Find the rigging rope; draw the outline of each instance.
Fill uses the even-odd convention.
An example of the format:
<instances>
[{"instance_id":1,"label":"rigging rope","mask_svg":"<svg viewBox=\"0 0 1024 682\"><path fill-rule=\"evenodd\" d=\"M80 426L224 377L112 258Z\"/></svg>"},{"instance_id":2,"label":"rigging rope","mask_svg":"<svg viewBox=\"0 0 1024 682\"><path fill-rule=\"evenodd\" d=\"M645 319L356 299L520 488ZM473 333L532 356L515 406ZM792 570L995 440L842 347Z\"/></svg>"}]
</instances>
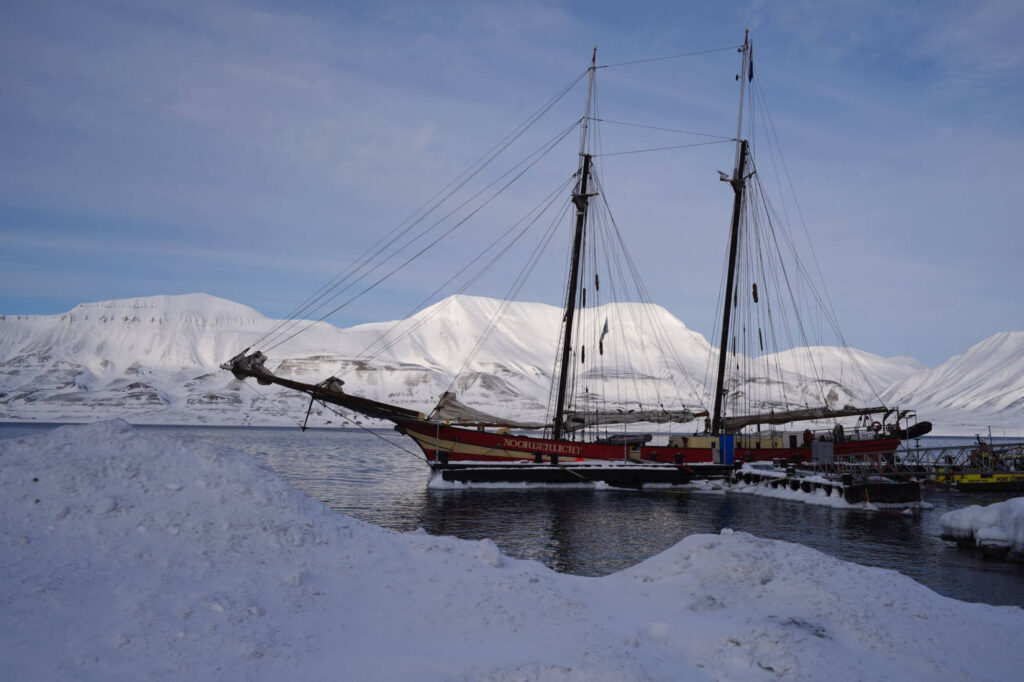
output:
<instances>
[{"instance_id":1,"label":"rigging rope","mask_svg":"<svg viewBox=\"0 0 1024 682\"><path fill-rule=\"evenodd\" d=\"M867 377L861 365L854 356L838 324L838 320L822 270L820 261L817 256L795 189L768 106L767 100L758 82L754 82L754 89L768 125L768 134L769 145L778 155L783 171L780 175L776 169L776 177L784 176L805 236L814 263L824 296L824 311L837 337L852 366L861 376L868 388L880 404L884 404L879 393ZM784 212L787 204L783 202ZM774 166L774 154L772 160Z\"/></svg>"},{"instance_id":2,"label":"rigging rope","mask_svg":"<svg viewBox=\"0 0 1024 682\"><path fill-rule=\"evenodd\" d=\"M602 201L607 212L612 230L611 234L618 247L615 251L607 248L606 253L621 253L637 290L639 301L649 304L653 304L653 300L644 282L628 248L626 240L613 217L602 186ZM669 352L677 368L685 379L694 397L703 408L707 409L701 394L697 389L676 350L675 346L669 340L669 334L663 325L654 323L654 330L661 335L661 347ZM678 393L681 401L683 397Z\"/></svg>"},{"instance_id":3,"label":"rigging rope","mask_svg":"<svg viewBox=\"0 0 1024 682\"><path fill-rule=\"evenodd\" d=\"M456 290L455 294L461 294L474 283L535 225L542 215L548 211L567 184L573 182L571 178L543 199L539 206L534 208L488 246L470 262L471 266L493 248L515 228L520 225L540 207L538 214L496 254L470 278ZM406 318L394 322L390 328L355 356L369 360L374 359L414 332L435 316L440 313L450 300L440 305L429 314L420 319L411 327L369 356L365 355L373 346L383 341L398 327L407 322L413 313L435 297L439 291L464 272L460 270L422 300L407 314ZM352 367L339 375L346 376L353 368ZM490 326L494 319L485 330L486 335Z\"/></svg>"},{"instance_id":4,"label":"rigging rope","mask_svg":"<svg viewBox=\"0 0 1024 682\"><path fill-rule=\"evenodd\" d=\"M743 48L735 45L726 47L709 49L685 53L642 59L623 62L601 65L596 68L611 68L674 59L726 51L731 51Z\"/></svg>"},{"instance_id":5,"label":"rigging rope","mask_svg":"<svg viewBox=\"0 0 1024 682\"><path fill-rule=\"evenodd\" d=\"M588 243L603 250L606 270L616 275L605 279L606 288L610 288L612 301L637 300L645 305L614 306L605 314L611 318L611 327L624 330L628 327L620 316L624 313L628 315L641 340L639 361L647 376L654 380L655 400L658 407L664 409L664 399L660 392L659 372L655 370L653 360L648 351L649 343L644 341L644 330L649 328L653 333L654 342L675 362L676 367L689 384L691 392L698 403L703 403L700 391L696 389L660 319L654 315L653 304L624 239L611 213L606 192L596 172L591 177L601 202L595 204L589 215L593 237ZM577 411L592 411L608 400L588 388L593 380L605 381L604 360L599 351L599 368L584 371L583 350L580 346L578 353L579 361L573 361L573 372L584 377L582 396L577 386L576 401L583 400L582 406L577 405ZM603 321L593 314L583 314L578 317L576 335L581 347L587 339L594 340ZM639 383L640 375L633 372L627 375L631 381L633 397L630 401L643 409L643 404L650 404ZM590 248L589 259L583 263L597 273L596 248ZM619 282L632 282L636 291L635 298L625 290L619 295ZM580 301L591 276L587 271L580 279ZM620 382L616 384L616 405L630 404L624 401ZM600 304L603 300L596 285L590 302ZM677 385L673 384L679 403L686 404Z\"/></svg>"},{"instance_id":6,"label":"rigging rope","mask_svg":"<svg viewBox=\"0 0 1024 682\"><path fill-rule=\"evenodd\" d=\"M460 376L483 347L487 339L496 327L497 322L504 314L508 306L521 289L527 278L536 266L542 253L546 250L556 231L556 227L568 210L568 204L551 224L548 229L546 235L531 254L516 280L507 292L499 308L491 318L485 330L456 373L446 391L451 390Z\"/></svg>"},{"instance_id":7,"label":"rigging rope","mask_svg":"<svg viewBox=\"0 0 1024 682\"><path fill-rule=\"evenodd\" d=\"M736 142L734 137L703 133L671 128L661 127L620 121L591 117L590 121L640 128L666 132L670 132L689 135L719 139L725 141L729 141Z\"/></svg>"},{"instance_id":8,"label":"rigging rope","mask_svg":"<svg viewBox=\"0 0 1024 682\"><path fill-rule=\"evenodd\" d=\"M240 385L246 386L260 397L260 399L266 400L270 403L268 396L260 391L254 386L250 382L242 381ZM287 413L282 408L280 411L280 415L288 419L301 428L303 428L303 424ZM288 393L284 395L296 395Z\"/></svg>"},{"instance_id":9,"label":"rigging rope","mask_svg":"<svg viewBox=\"0 0 1024 682\"><path fill-rule=\"evenodd\" d=\"M288 318L280 321L252 345L257 346L265 341L270 344L276 334L283 334L298 322L299 316L322 307L324 303L315 306L328 292L337 287L356 272L364 268L375 258L433 212L477 175L519 138L581 81L588 71L584 71L501 140L429 199L405 219L370 247L348 267L329 281L290 314ZM420 213L423 213L402 230L402 227Z\"/></svg>"},{"instance_id":10,"label":"rigging rope","mask_svg":"<svg viewBox=\"0 0 1024 682\"><path fill-rule=\"evenodd\" d=\"M616 152L604 153L593 156L600 157L607 157L641 153L661 151L698 147L733 142L736 140L730 139L723 139L714 141L681 145L668 146Z\"/></svg>"},{"instance_id":11,"label":"rigging rope","mask_svg":"<svg viewBox=\"0 0 1024 682\"><path fill-rule=\"evenodd\" d=\"M308 322L306 326L283 338L266 348L267 352L277 347L342 309L375 288L428 251L465 223L510 187L560 143L580 122L576 121L546 146L532 153L522 161L458 207L456 211L466 205L531 158L536 155L523 169L476 208L424 247L358 293L326 313L316 320ZM430 227L427 231L431 230L453 214L455 210ZM418 237L398 249L397 254L416 241ZM363 279L369 272L357 278L353 284Z\"/></svg>"},{"instance_id":12,"label":"rigging rope","mask_svg":"<svg viewBox=\"0 0 1024 682\"><path fill-rule=\"evenodd\" d=\"M792 405L781 392L790 371L811 379L804 390L817 389L818 399L827 406L843 396L832 392L833 388L849 391L845 383L850 367L880 404L881 398L843 336L812 241L779 145L778 136L759 82L755 82L747 104L751 169L738 236L741 245L736 270L736 299L723 302L720 288L718 314L724 305L738 307L727 344L730 391L725 403L730 411L743 409L748 415L767 405ZM799 256L799 250L787 226L787 202L783 202L781 215L772 203L766 186L753 162L760 121L768 123L766 142L777 177L785 176L816 270L817 278L813 277ZM825 375L827 352L822 346L825 327L831 328L838 342L841 361L829 377ZM822 324L807 326L804 318L807 313ZM772 292L788 294L788 303L774 296ZM759 396L750 389L764 383L764 389ZM711 376L711 360L709 356L705 379ZM794 350L787 357L780 352L783 347ZM750 294L756 284L760 301ZM758 355L765 357L762 366L756 367ZM781 172L776 164L776 153L782 165ZM799 362L805 354L807 363Z\"/></svg>"},{"instance_id":13,"label":"rigging rope","mask_svg":"<svg viewBox=\"0 0 1024 682\"><path fill-rule=\"evenodd\" d=\"M803 302L810 311L814 302L841 342L844 351L877 399L882 402L841 334L819 262L815 259L824 299L798 257L796 245L786 227L787 208L784 200L780 217L752 163L756 139L755 112L768 121L767 145L770 152L778 146L778 137L758 81L747 102L751 169L738 235L744 246L736 270L736 299L720 302L737 308L740 295L745 302L724 345L733 356L728 365L736 369L728 404L751 413L755 397L751 389L737 390L755 380L757 352L764 356L764 372L767 377L773 368L780 382L767 381L768 403L786 403L781 391L783 372L779 332L772 312L782 320L781 331L790 349L798 342L810 349L809 334L800 314ZM578 120L443 216L399 244L413 229L443 206L514 143L587 75L585 71L434 195L311 296L285 320L280 320L257 340L269 352L357 300L432 249L495 200L560 143L583 119ZM596 170L591 178L601 199L591 207L582 237L584 250L576 294L580 309L600 307L603 298L596 284L599 265L596 247L604 245L604 266L617 276L605 278L612 302L621 291L628 301L630 276L641 306L625 306L639 339L639 363L651 378L656 401L664 409L661 387L646 341L646 329L673 360L702 408L708 391L698 391L660 319L653 313L651 299L611 212ZM573 331L560 327L559 348L564 334L574 332L576 340L568 368L560 368L571 375L566 405L589 410L607 398L591 387L607 380L602 346L591 346L590 370L585 359L585 339L593 339L602 323L594 314L577 315ZM567 205L535 248L451 382L449 391L480 351L553 238L557 224L571 208ZM714 139L704 142L604 153L599 124L590 128L592 159L737 142L736 138L604 119L598 116L595 88L592 121ZM475 282L547 213L569 179L472 259L470 267L500 245L525 221L526 225L456 290L459 294ZM298 316L323 310L345 292L416 247L465 208L468 214L388 272L314 321L301 320ZM443 304L394 338L389 336L409 319L399 320L363 349L358 357L372 360L393 347L441 311ZM736 49L731 47L603 65L595 68L618 67ZM773 297L770 284L788 292L798 338L794 339L787 306ZM465 273L464 267L412 308L409 317ZM641 408L645 396L636 373L630 373L633 395ZM808 369L823 394L827 386L813 357ZM610 308L619 328L626 329L622 307ZM753 293L754 305L744 296L761 282L761 301ZM792 273L782 259L785 246L795 262ZM796 206L809 245L811 239L798 202ZM790 190L795 202L794 186L778 149ZM592 279L596 282L587 305L587 287ZM713 355L709 352L705 381L709 375ZM677 398L684 403L680 386L674 382ZM616 393L617 404L625 405L623 393ZM560 357L556 356L553 376L559 372ZM756 347L751 338L756 329L758 337ZM775 258L765 248L773 244ZM352 364L342 375L356 368Z\"/></svg>"},{"instance_id":14,"label":"rigging rope","mask_svg":"<svg viewBox=\"0 0 1024 682\"><path fill-rule=\"evenodd\" d=\"M410 455L419 460L429 463L429 459L421 452L410 450L403 446L362 425L359 421L354 420L347 415L339 411L329 404L321 401L317 401L324 407L341 418L344 419L356 427L384 441L393 447Z\"/></svg>"}]
</instances>

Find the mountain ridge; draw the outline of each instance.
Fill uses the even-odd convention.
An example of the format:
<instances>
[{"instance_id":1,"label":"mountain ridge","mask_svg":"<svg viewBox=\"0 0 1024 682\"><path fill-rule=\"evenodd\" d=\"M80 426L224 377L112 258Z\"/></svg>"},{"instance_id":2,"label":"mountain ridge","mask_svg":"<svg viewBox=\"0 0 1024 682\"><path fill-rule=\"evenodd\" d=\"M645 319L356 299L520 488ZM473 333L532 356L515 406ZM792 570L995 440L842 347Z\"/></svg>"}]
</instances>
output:
<instances>
[{"instance_id":1,"label":"mountain ridge","mask_svg":"<svg viewBox=\"0 0 1024 682\"><path fill-rule=\"evenodd\" d=\"M309 403L299 394L245 387L218 366L280 323L248 306L204 293L173 296L152 296L83 303L62 314L0 316L0 420L86 421L116 415L140 423L289 424ZM372 322L341 329L324 322L299 322L300 333L272 352L269 368L308 382L338 374L355 393L428 411L443 391L452 389L481 409L538 419L547 403L561 310L551 305L459 295L442 300L403 320ZM825 376L813 377L797 363L798 348L767 356L782 369L787 384L811 397L826 382L839 384L838 400L868 404L877 395L888 403L917 408L922 418L938 422L937 432L968 431L993 422L1009 429L1024 422L1024 332L1001 332L932 369L907 356L887 358L865 351L817 345L806 351L816 356ZM581 323L596 331L611 320L598 360L604 374L626 376L650 402L694 406L707 403L707 390L700 381L715 351L706 339L658 305L619 303L581 310ZM673 341L667 353L644 351L645 367L626 367L637 346L663 334ZM841 364L850 354L858 359L872 390L860 388ZM477 348L477 340L500 309L504 312L485 344Z\"/></svg>"}]
</instances>

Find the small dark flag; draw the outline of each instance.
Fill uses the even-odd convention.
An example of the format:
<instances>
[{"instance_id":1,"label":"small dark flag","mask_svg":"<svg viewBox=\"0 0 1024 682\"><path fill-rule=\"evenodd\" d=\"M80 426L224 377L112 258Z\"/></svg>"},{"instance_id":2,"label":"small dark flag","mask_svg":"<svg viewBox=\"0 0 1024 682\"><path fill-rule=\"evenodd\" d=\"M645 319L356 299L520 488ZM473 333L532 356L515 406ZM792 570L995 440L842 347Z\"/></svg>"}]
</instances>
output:
<instances>
[{"instance_id":1,"label":"small dark flag","mask_svg":"<svg viewBox=\"0 0 1024 682\"><path fill-rule=\"evenodd\" d=\"M748 69L748 81L752 81L754 75L753 68L752 45L750 48L750 59Z\"/></svg>"}]
</instances>

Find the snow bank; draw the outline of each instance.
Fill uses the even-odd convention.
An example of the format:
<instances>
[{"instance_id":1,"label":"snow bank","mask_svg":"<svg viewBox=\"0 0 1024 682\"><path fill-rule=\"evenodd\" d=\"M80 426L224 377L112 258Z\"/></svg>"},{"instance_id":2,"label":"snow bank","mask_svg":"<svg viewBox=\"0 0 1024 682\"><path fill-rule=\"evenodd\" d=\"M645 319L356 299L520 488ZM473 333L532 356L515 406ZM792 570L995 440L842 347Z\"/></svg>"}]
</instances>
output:
<instances>
[{"instance_id":1,"label":"snow bank","mask_svg":"<svg viewBox=\"0 0 1024 682\"><path fill-rule=\"evenodd\" d=\"M122 421L64 428L40 436L0 442L0 679L138 680L143 679L561 680L728 679L1013 679L1019 672L1018 634L1024 626L1022 609L962 603L938 595L898 573L841 562L802 546L730 533L694 536L628 570L598 579L558 574L535 562L509 559L491 542L392 532L339 515L305 496L243 453L198 442L137 432Z\"/></svg>"},{"instance_id":2,"label":"snow bank","mask_svg":"<svg viewBox=\"0 0 1024 682\"><path fill-rule=\"evenodd\" d=\"M972 540L980 549L1008 550L1018 554L1024 554L1024 496L982 507L975 505L945 513L940 518L939 522L945 536L960 540Z\"/></svg>"}]
</instances>

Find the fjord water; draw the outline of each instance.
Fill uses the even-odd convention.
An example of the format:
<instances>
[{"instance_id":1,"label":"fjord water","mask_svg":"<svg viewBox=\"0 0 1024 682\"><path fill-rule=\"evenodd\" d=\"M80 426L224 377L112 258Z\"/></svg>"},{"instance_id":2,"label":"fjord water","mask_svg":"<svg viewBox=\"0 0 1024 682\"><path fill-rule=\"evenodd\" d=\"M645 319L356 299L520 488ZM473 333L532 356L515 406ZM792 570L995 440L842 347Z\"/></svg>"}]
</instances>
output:
<instances>
[{"instance_id":1,"label":"fjord water","mask_svg":"<svg viewBox=\"0 0 1024 682\"><path fill-rule=\"evenodd\" d=\"M617 490L489 489L432 490L427 487L430 471L410 442L391 431L216 427L142 427L135 428L227 445L249 453L314 498L343 513L390 529L452 535L467 539L490 538L509 556L538 560L558 571L594 577L623 569L673 545L687 535L730 528L763 537L801 543L845 560L897 570L940 593L961 600L1024 606L1024 565L988 559L939 538L938 517L946 511L974 504L987 504L1015 496L1011 494L968 495L941 491L927 493L928 507L904 515L841 509L738 494L659 490L638 492ZM41 424L0 424L0 438L26 436L55 426Z\"/></svg>"}]
</instances>

